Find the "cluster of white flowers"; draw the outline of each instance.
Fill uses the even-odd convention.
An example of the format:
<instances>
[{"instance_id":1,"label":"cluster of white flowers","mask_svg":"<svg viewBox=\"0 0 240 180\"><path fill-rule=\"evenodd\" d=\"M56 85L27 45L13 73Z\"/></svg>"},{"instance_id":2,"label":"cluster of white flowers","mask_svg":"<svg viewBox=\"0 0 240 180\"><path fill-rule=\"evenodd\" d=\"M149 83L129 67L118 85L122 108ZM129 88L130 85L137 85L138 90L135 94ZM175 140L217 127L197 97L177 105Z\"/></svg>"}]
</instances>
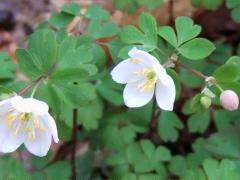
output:
<instances>
[{"instance_id":1,"label":"cluster of white flowers","mask_svg":"<svg viewBox=\"0 0 240 180\"><path fill-rule=\"evenodd\" d=\"M0 102L0 152L7 153L15 151L19 147L24 143L27 149L33 154L41 157L46 155L49 150L52 140L52 136L56 144L59 141L58 136L56 125L54 120L48 112L49 108L47 104L41 101L31 98L23 98L20 96L14 96L14 97L4 100Z\"/></svg>"},{"instance_id":2,"label":"cluster of white flowers","mask_svg":"<svg viewBox=\"0 0 240 180\"><path fill-rule=\"evenodd\" d=\"M128 52L131 57L121 62L113 69L111 73L113 80L117 82L122 84L126 84L123 94L124 99L125 103L128 107L140 107L146 105L153 97L155 91L157 103L160 108L167 111L172 111L173 109L175 97L176 93L175 86L173 79L169 76L164 68L155 57L148 53L144 51L134 48Z\"/></svg>"},{"instance_id":3,"label":"cluster of white flowers","mask_svg":"<svg viewBox=\"0 0 240 180\"><path fill-rule=\"evenodd\" d=\"M41 157L46 155L50 148L52 140L52 137L55 143L59 142L57 128L54 120L50 114L48 113L49 109L48 105L44 102L31 98L24 98L15 94L15 96L0 102L0 152L9 153L14 151L23 144L24 144L29 151L33 154ZM121 62L113 69L111 73L113 80L121 84L126 84L123 94L123 96L125 103L128 107L140 107L145 105L150 102L155 93L157 103L160 108L167 111L172 111L173 109L176 93L175 85L173 79L167 73L165 69L154 56L144 51L134 48L129 51L129 58ZM226 91L221 94L220 100L223 107L229 110L235 110L238 108L239 102L237 95L231 91Z\"/></svg>"}]
</instances>

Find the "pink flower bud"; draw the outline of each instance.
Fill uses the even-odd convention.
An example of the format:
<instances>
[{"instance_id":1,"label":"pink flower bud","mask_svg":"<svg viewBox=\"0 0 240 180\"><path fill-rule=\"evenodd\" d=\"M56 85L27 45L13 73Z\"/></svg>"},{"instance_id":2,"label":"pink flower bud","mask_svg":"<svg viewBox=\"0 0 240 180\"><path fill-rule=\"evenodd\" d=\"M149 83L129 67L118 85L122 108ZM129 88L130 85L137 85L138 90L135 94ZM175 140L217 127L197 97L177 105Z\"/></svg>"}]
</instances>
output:
<instances>
[{"instance_id":1,"label":"pink flower bud","mask_svg":"<svg viewBox=\"0 0 240 180\"><path fill-rule=\"evenodd\" d=\"M222 107L223 107L228 110L231 111L237 110L239 105L239 100L238 96L234 91L230 90L226 90L222 92L220 96L220 100Z\"/></svg>"}]
</instances>

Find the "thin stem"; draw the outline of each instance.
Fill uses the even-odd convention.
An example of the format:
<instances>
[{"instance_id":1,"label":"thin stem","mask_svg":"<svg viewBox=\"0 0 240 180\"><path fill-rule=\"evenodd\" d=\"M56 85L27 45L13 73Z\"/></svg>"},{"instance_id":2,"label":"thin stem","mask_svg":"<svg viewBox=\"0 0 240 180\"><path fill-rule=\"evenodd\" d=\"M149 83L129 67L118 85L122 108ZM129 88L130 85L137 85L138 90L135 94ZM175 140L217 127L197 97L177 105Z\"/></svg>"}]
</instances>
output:
<instances>
[{"instance_id":1,"label":"thin stem","mask_svg":"<svg viewBox=\"0 0 240 180\"><path fill-rule=\"evenodd\" d=\"M79 16L76 16L68 26L67 25L66 32L70 33L73 32L73 31L75 28L79 23L81 19Z\"/></svg>"},{"instance_id":2,"label":"thin stem","mask_svg":"<svg viewBox=\"0 0 240 180\"><path fill-rule=\"evenodd\" d=\"M219 92L223 92L224 91L221 86L217 83L213 84L221 91Z\"/></svg>"},{"instance_id":3,"label":"thin stem","mask_svg":"<svg viewBox=\"0 0 240 180\"><path fill-rule=\"evenodd\" d=\"M72 139L72 150L71 157L72 171L72 175L71 179L74 180L78 179L77 178L76 173L76 153L77 137L77 121L78 111L77 109L73 109L73 124Z\"/></svg>"},{"instance_id":4,"label":"thin stem","mask_svg":"<svg viewBox=\"0 0 240 180\"><path fill-rule=\"evenodd\" d=\"M181 67L182 67L187 70L196 75L204 79L208 78L209 77L200 72L194 69L192 69L192 68L180 63L181 62L177 62L177 64Z\"/></svg>"},{"instance_id":5,"label":"thin stem","mask_svg":"<svg viewBox=\"0 0 240 180\"><path fill-rule=\"evenodd\" d=\"M174 11L174 1L173 0L169 0L169 25L172 25L174 22L174 13L173 15Z\"/></svg>"},{"instance_id":6,"label":"thin stem","mask_svg":"<svg viewBox=\"0 0 240 180\"><path fill-rule=\"evenodd\" d=\"M38 83L43 77L44 76L40 76L39 78L33 81L27 86L21 90L19 91L18 95L22 96L24 94L30 89Z\"/></svg>"},{"instance_id":7,"label":"thin stem","mask_svg":"<svg viewBox=\"0 0 240 180\"><path fill-rule=\"evenodd\" d=\"M33 89L30 97L33 98L39 85L39 83L37 83L34 87Z\"/></svg>"}]
</instances>

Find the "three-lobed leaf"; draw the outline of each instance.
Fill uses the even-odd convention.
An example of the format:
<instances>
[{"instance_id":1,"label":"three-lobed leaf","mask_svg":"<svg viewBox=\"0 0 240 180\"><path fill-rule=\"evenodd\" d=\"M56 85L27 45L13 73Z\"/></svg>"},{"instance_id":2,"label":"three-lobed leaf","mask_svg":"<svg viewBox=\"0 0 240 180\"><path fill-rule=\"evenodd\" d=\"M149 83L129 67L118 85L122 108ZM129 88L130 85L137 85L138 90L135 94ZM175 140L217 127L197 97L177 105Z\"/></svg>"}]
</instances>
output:
<instances>
[{"instance_id":1,"label":"three-lobed leaf","mask_svg":"<svg viewBox=\"0 0 240 180\"><path fill-rule=\"evenodd\" d=\"M192 60L196 60L203 59L210 55L215 49L215 45L208 40L203 38L196 38L192 40L187 42L178 48L178 52L183 56L187 58Z\"/></svg>"}]
</instances>

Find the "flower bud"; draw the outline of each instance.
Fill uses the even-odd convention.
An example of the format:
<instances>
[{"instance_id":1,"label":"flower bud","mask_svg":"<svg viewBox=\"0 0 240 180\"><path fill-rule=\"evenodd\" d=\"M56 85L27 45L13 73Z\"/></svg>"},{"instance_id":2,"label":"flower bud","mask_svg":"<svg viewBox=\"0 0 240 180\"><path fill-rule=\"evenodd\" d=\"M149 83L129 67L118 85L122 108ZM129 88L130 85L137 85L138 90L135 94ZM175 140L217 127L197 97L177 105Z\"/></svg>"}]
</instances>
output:
<instances>
[{"instance_id":1,"label":"flower bud","mask_svg":"<svg viewBox=\"0 0 240 180\"><path fill-rule=\"evenodd\" d=\"M212 102L210 97L206 96L202 96L200 100L202 106L207 109L208 108L210 107L211 103Z\"/></svg>"},{"instance_id":2,"label":"flower bud","mask_svg":"<svg viewBox=\"0 0 240 180\"><path fill-rule=\"evenodd\" d=\"M234 91L230 90L226 90L222 92L220 96L220 100L222 107L223 107L228 110L231 111L237 110L239 105L239 100L238 96Z\"/></svg>"}]
</instances>

